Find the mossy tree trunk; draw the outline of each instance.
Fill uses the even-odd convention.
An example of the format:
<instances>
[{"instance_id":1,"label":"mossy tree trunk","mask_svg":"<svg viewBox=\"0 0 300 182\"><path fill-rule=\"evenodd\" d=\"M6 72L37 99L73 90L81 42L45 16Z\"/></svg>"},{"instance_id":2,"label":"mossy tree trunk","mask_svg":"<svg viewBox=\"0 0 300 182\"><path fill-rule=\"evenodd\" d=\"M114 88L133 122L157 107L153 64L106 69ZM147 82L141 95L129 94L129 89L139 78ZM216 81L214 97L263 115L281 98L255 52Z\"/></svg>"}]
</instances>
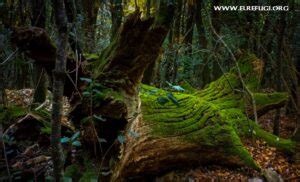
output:
<instances>
[{"instance_id":1,"label":"mossy tree trunk","mask_svg":"<svg viewBox=\"0 0 300 182\"><path fill-rule=\"evenodd\" d=\"M288 152L293 152L295 148L295 143L289 140L281 139L263 130L246 116L252 117L253 113L252 105L250 100L245 94L237 72L237 68L233 68L230 72L226 73L222 77L208 85L205 89L199 91L187 89L184 93L167 91L144 85L142 86L140 94L141 100L141 114L127 126L127 142L122 146L121 155L121 159L113 174L112 181L121 181L133 177L141 177L147 175L156 175L168 170L182 166L196 165L200 163L208 163L210 162L233 165L245 165L257 170L261 170L260 166L255 162L241 141L240 137L248 137L252 136L260 138L264 140L271 145ZM260 78L263 66L262 62L253 55L246 53L239 58L239 66L244 79L249 87L254 91L259 86ZM261 93L255 92L254 96L257 106L257 114L261 116L271 109L282 107L287 99L287 94L283 93ZM131 137L130 132L137 133L138 137ZM161 104L161 98L168 102Z\"/></svg>"},{"instance_id":2,"label":"mossy tree trunk","mask_svg":"<svg viewBox=\"0 0 300 182\"><path fill-rule=\"evenodd\" d=\"M134 121L139 110L140 101L139 98L139 86L146 68L154 62L159 56L161 52L161 46L168 32L168 28L171 21L168 16L172 10L172 4L168 4L166 0L162 0L156 18L150 18L145 20L141 20L139 10L129 16L121 28L110 46L105 49L98 61L94 63L93 68L94 72L92 77L94 81L101 84L100 90L104 96L102 97L96 94L91 97L84 97L83 101L76 108L72 113L77 114L76 119L80 122L83 116L100 115L108 120L103 124L90 122L84 126L84 131L94 131L100 128L97 133L93 132L85 132L84 142L93 146L98 139L98 135L109 141L105 144L104 149L113 143L119 131L124 130L125 123ZM91 98L94 101L91 108Z\"/></svg>"}]
</instances>

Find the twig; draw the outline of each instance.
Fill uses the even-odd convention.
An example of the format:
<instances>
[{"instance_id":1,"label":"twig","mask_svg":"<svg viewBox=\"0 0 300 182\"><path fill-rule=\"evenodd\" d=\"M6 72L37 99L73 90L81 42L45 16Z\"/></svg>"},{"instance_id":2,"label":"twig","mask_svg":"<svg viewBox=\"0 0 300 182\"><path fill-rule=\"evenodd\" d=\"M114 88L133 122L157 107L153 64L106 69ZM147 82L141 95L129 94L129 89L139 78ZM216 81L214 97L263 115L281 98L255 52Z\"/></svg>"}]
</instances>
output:
<instances>
[{"instance_id":1,"label":"twig","mask_svg":"<svg viewBox=\"0 0 300 182\"><path fill-rule=\"evenodd\" d=\"M82 99L82 96L77 86L74 82L69 74L70 73L66 73L67 76L73 85L76 91L78 92L80 99Z\"/></svg>"},{"instance_id":2,"label":"twig","mask_svg":"<svg viewBox=\"0 0 300 182\"><path fill-rule=\"evenodd\" d=\"M116 139L108 149L107 149L102 158L101 161L98 173L98 176L100 176L101 170L103 166L104 160L106 157L106 156L112 148L116 142Z\"/></svg>"},{"instance_id":3,"label":"twig","mask_svg":"<svg viewBox=\"0 0 300 182\"><path fill-rule=\"evenodd\" d=\"M46 99L41 105L35 108L35 111L37 111L44 107L46 105L47 101Z\"/></svg>"},{"instance_id":4,"label":"twig","mask_svg":"<svg viewBox=\"0 0 300 182\"><path fill-rule=\"evenodd\" d=\"M4 61L0 63L0 65L3 65L7 62L18 52L18 48L8 56Z\"/></svg>"},{"instance_id":5,"label":"twig","mask_svg":"<svg viewBox=\"0 0 300 182\"><path fill-rule=\"evenodd\" d=\"M6 165L8 177L9 177L9 181L11 182L12 180L9 168L8 160L7 158L5 144L3 138L4 134L3 136L3 130L1 122L0 125L0 140L2 144L3 152Z\"/></svg>"},{"instance_id":6,"label":"twig","mask_svg":"<svg viewBox=\"0 0 300 182\"><path fill-rule=\"evenodd\" d=\"M42 77L44 73L44 69L42 69L41 73L40 73L38 81L36 86L35 86L32 98L30 105L31 106L32 105L34 101L34 97L36 93L36 91L41 81ZM28 108L31 109L31 107Z\"/></svg>"}]
</instances>

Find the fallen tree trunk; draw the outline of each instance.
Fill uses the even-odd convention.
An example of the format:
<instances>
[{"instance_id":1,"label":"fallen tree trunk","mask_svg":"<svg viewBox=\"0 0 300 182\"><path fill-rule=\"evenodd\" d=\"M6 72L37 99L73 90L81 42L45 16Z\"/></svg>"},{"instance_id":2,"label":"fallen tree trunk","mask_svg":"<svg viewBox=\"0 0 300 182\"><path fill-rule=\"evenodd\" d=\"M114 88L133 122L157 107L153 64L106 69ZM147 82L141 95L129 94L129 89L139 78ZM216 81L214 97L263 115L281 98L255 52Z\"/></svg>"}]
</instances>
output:
<instances>
[{"instance_id":1,"label":"fallen tree trunk","mask_svg":"<svg viewBox=\"0 0 300 182\"><path fill-rule=\"evenodd\" d=\"M212 162L229 165L245 165L260 171L260 166L255 162L241 141L240 137L257 137L263 139L269 144L290 153L294 151L295 145L292 141L279 138L263 130L254 122L246 117L253 114L253 111L251 102L244 92L238 76L237 69L233 68L230 72L225 74L220 78L202 90L183 93L177 92L171 92L144 85L140 94L142 103L141 108L142 113L138 118L128 125L127 129L128 133L133 132L137 133L139 137L132 137L127 134L127 141L122 147L120 162L115 169L113 174L112 181L121 181L133 177L141 177L147 175L156 175L173 168L177 168ZM245 53L239 59L239 65L244 80L253 91L259 86L260 77L263 66L261 61L253 55ZM254 97L256 101L258 114L261 115L272 109L282 107L286 101L288 96L284 93L254 93Z\"/></svg>"}]
</instances>

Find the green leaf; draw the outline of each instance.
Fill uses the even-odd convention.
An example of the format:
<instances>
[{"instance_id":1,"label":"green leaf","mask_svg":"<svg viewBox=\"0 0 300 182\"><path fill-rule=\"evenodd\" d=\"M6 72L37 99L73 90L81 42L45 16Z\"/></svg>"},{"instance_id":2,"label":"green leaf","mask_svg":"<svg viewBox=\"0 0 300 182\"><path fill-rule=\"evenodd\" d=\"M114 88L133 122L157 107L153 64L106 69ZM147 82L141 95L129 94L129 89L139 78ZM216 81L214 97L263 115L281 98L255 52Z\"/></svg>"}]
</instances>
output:
<instances>
[{"instance_id":1,"label":"green leaf","mask_svg":"<svg viewBox=\"0 0 300 182\"><path fill-rule=\"evenodd\" d=\"M82 93L84 97L85 96L89 96L91 93L87 91L86 91Z\"/></svg>"},{"instance_id":2,"label":"green leaf","mask_svg":"<svg viewBox=\"0 0 300 182\"><path fill-rule=\"evenodd\" d=\"M14 179L16 180L20 180L21 178L21 176L15 176Z\"/></svg>"},{"instance_id":3,"label":"green leaf","mask_svg":"<svg viewBox=\"0 0 300 182\"><path fill-rule=\"evenodd\" d=\"M154 89L147 92L149 93L147 94L154 95L158 92L158 89Z\"/></svg>"},{"instance_id":4,"label":"green leaf","mask_svg":"<svg viewBox=\"0 0 300 182\"><path fill-rule=\"evenodd\" d=\"M97 94L103 93L97 89L93 89L93 93L94 92Z\"/></svg>"},{"instance_id":5,"label":"green leaf","mask_svg":"<svg viewBox=\"0 0 300 182\"><path fill-rule=\"evenodd\" d=\"M186 90L181 87L182 86L176 85L174 85L167 81L166 82L170 88L171 87L173 90L181 92L185 91Z\"/></svg>"},{"instance_id":6,"label":"green leaf","mask_svg":"<svg viewBox=\"0 0 300 182\"><path fill-rule=\"evenodd\" d=\"M81 77L80 80L83 81L88 82L86 83L91 83L92 81L92 79L88 78Z\"/></svg>"},{"instance_id":7,"label":"green leaf","mask_svg":"<svg viewBox=\"0 0 300 182\"><path fill-rule=\"evenodd\" d=\"M72 182L72 178L64 176L63 178L63 182Z\"/></svg>"},{"instance_id":8,"label":"green leaf","mask_svg":"<svg viewBox=\"0 0 300 182\"><path fill-rule=\"evenodd\" d=\"M108 172L101 172L102 177L103 176L107 176L111 174L113 172L110 171L106 171Z\"/></svg>"},{"instance_id":9,"label":"green leaf","mask_svg":"<svg viewBox=\"0 0 300 182\"><path fill-rule=\"evenodd\" d=\"M179 102L178 101L172 93L167 93L167 96L169 99L170 100L176 105L179 106Z\"/></svg>"},{"instance_id":10,"label":"green leaf","mask_svg":"<svg viewBox=\"0 0 300 182\"><path fill-rule=\"evenodd\" d=\"M73 141L77 139L80 135L80 131L77 131L76 134L75 132L71 138L71 141Z\"/></svg>"},{"instance_id":11,"label":"green leaf","mask_svg":"<svg viewBox=\"0 0 300 182\"><path fill-rule=\"evenodd\" d=\"M170 82L166 81L166 82L168 85L168 86L172 87L173 86Z\"/></svg>"},{"instance_id":12,"label":"green leaf","mask_svg":"<svg viewBox=\"0 0 300 182\"><path fill-rule=\"evenodd\" d=\"M81 142L79 141L75 141L71 143L73 144L72 145L77 147L81 146Z\"/></svg>"},{"instance_id":13,"label":"green leaf","mask_svg":"<svg viewBox=\"0 0 300 182\"><path fill-rule=\"evenodd\" d=\"M68 143L70 140L70 138L66 137L64 137L60 139L60 142L63 143Z\"/></svg>"},{"instance_id":14,"label":"green leaf","mask_svg":"<svg viewBox=\"0 0 300 182\"><path fill-rule=\"evenodd\" d=\"M98 116L94 114L93 117L98 120L105 122L106 120L106 118L104 118L100 115Z\"/></svg>"},{"instance_id":15,"label":"green leaf","mask_svg":"<svg viewBox=\"0 0 300 182\"><path fill-rule=\"evenodd\" d=\"M124 144L126 140L125 136L123 135L119 135L117 138L118 141L122 144Z\"/></svg>"},{"instance_id":16,"label":"green leaf","mask_svg":"<svg viewBox=\"0 0 300 182\"><path fill-rule=\"evenodd\" d=\"M99 142L102 143L107 143L106 139L102 138L99 138Z\"/></svg>"},{"instance_id":17,"label":"green leaf","mask_svg":"<svg viewBox=\"0 0 300 182\"><path fill-rule=\"evenodd\" d=\"M99 89L105 89L105 85L104 87L103 85L99 83L96 83L93 85Z\"/></svg>"},{"instance_id":18,"label":"green leaf","mask_svg":"<svg viewBox=\"0 0 300 182\"><path fill-rule=\"evenodd\" d=\"M139 134L134 131L130 130L129 130L128 134L132 137L135 138L139 137Z\"/></svg>"},{"instance_id":19,"label":"green leaf","mask_svg":"<svg viewBox=\"0 0 300 182\"><path fill-rule=\"evenodd\" d=\"M54 180L55 179L51 176L46 176L45 179L46 182L53 182Z\"/></svg>"},{"instance_id":20,"label":"green leaf","mask_svg":"<svg viewBox=\"0 0 300 182\"><path fill-rule=\"evenodd\" d=\"M97 93L93 96L97 99L98 99L102 100L105 96L105 94L101 92Z\"/></svg>"},{"instance_id":21,"label":"green leaf","mask_svg":"<svg viewBox=\"0 0 300 182\"><path fill-rule=\"evenodd\" d=\"M180 86L176 85L175 85L171 87L173 88L171 89L175 89L173 90L183 92L186 90L184 89Z\"/></svg>"},{"instance_id":22,"label":"green leaf","mask_svg":"<svg viewBox=\"0 0 300 182\"><path fill-rule=\"evenodd\" d=\"M157 100L158 103L162 105L164 105L168 102L170 101L166 98L164 97L158 97Z\"/></svg>"},{"instance_id":23,"label":"green leaf","mask_svg":"<svg viewBox=\"0 0 300 182\"><path fill-rule=\"evenodd\" d=\"M42 128L41 129L41 133L44 134L51 134L51 128L49 127L44 127Z\"/></svg>"}]
</instances>

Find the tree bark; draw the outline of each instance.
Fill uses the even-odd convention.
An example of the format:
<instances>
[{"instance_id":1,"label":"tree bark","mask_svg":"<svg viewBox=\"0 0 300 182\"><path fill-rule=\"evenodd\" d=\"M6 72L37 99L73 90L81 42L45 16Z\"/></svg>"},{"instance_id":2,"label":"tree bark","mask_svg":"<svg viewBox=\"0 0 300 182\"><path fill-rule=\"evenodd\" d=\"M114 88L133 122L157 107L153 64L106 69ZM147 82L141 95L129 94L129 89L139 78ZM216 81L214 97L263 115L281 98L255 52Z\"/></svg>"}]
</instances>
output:
<instances>
[{"instance_id":1,"label":"tree bark","mask_svg":"<svg viewBox=\"0 0 300 182\"><path fill-rule=\"evenodd\" d=\"M53 71L53 96L52 105L53 103L52 110L51 142L52 150L52 157L54 168L54 177L56 181L63 181L63 170L64 160L62 148L60 141L61 135L61 122L63 110L62 106L63 104L63 98L64 86L66 70L66 61L67 55L66 50L67 46L68 36L67 20L64 1L59 0L53 0L53 7L55 11L55 17L56 23L58 30L58 38L56 59L55 64L55 68Z\"/></svg>"}]
</instances>

